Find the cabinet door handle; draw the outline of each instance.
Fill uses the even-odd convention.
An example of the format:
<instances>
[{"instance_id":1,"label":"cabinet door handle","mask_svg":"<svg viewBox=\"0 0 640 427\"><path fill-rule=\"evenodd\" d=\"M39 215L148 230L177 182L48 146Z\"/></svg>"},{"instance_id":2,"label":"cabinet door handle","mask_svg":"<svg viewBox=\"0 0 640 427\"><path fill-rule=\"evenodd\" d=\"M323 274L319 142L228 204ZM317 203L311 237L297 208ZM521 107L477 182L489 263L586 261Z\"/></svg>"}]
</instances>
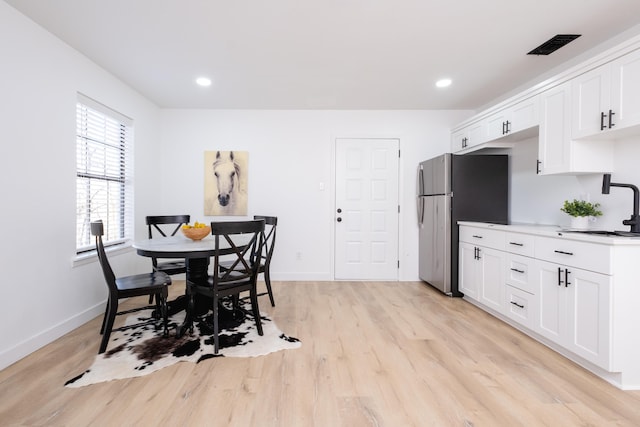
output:
<instances>
[{"instance_id":1,"label":"cabinet door handle","mask_svg":"<svg viewBox=\"0 0 640 427\"><path fill-rule=\"evenodd\" d=\"M536 173L536 174L540 174L541 172L541 171L540 167L542 162L539 160L537 160Z\"/></svg>"},{"instance_id":2,"label":"cabinet door handle","mask_svg":"<svg viewBox=\"0 0 640 427\"><path fill-rule=\"evenodd\" d=\"M559 250L554 250L555 253L567 255L572 255L570 256L575 255L572 252L568 252Z\"/></svg>"},{"instance_id":3,"label":"cabinet door handle","mask_svg":"<svg viewBox=\"0 0 640 427\"><path fill-rule=\"evenodd\" d=\"M510 303L520 308L524 308L524 305L519 304L513 301L510 302Z\"/></svg>"},{"instance_id":4,"label":"cabinet door handle","mask_svg":"<svg viewBox=\"0 0 640 427\"><path fill-rule=\"evenodd\" d=\"M562 272L563 272L561 268L559 266L558 269L558 286L561 286L563 284L562 277Z\"/></svg>"},{"instance_id":5,"label":"cabinet door handle","mask_svg":"<svg viewBox=\"0 0 640 427\"><path fill-rule=\"evenodd\" d=\"M565 271L565 287L569 287L567 286L571 284L569 281L568 274L569 276L570 272L567 268Z\"/></svg>"},{"instance_id":6,"label":"cabinet door handle","mask_svg":"<svg viewBox=\"0 0 640 427\"><path fill-rule=\"evenodd\" d=\"M511 129L510 128L511 122L507 121L506 122L506 130L505 134L506 134L510 133Z\"/></svg>"},{"instance_id":7,"label":"cabinet door handle","mask_svg":"<svg viewBox=\"0 0 640 427\"><path fill-rule=\"evenodd\" d=\"M472 235L473 239L474 238L482 239L484 237L480 235Z\"/></svg>"},{"instance_id":8,"label":"cabinet door handle","mask_svg":"<svg viewBox=\"0 0 640 427\"><path fill-rule=\"evenodd\" d=\"M480 255L481 249L477 247L476 248L476 259L479 260L481 259Z\"/></svg>"},{"instance_id":9,"label":"cabinet door handle","mask_svg":"<svg viewBox=\"0 0 640 427\"><path fill-rule=\"evenodd\" d=\"M615 113L611 110L609 110L609 116L608 125L609 129L616 125L612 123L612 117Z\"/></svg>"},{"instance_id":10,"label":"cabinet door handle","mask_svg":"<svg viewBox=\"0 0 640 427\"><path fill-rule=\"evenodd\" d=\"M601 112L601 124L600 129L601 131L606 129L606 126L604 122L605 117L607 117L607 115L603 112Z\"/></svg>"},{"instance_id":11,"label":"cabinet door handle","mask_svg":"<svg viewBox=\"0 0 640 427\"><path fill-rule=\"evenodd\" d=\"M525 273L525 271L524 270L520 270L515 268L511 268L510 270L518 273Z\"/></svg>"},{"instance_id":12,"label":"cabinet door handle","mask_svg":"<svg viewBox=\"0 0 640 427\"><path fill-rule=\"evenodd\" d=\"M525 246L521 243L513 242L509 242L510 245L518 246L520 247Z\"/></svg>"}]
</instances>

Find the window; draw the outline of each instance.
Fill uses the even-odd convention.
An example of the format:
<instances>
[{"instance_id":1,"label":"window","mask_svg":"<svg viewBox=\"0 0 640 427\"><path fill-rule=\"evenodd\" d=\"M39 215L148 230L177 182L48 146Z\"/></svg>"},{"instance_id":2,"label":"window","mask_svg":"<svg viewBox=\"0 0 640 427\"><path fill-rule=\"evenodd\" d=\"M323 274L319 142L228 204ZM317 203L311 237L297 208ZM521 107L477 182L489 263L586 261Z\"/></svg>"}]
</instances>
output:
<instances>
[{"instance_id":1,"label":"window","mask_svg":"<svg viewBox=\"0 0 640 427\"><path fill-rule=\"evenodd\" d=\"M77 134L76 139L77 166L76 189L77 210L76 229L76 252L81 253L95 249L95 244L90 233L90 221L101 220L104 224L105 234L103 238L106 245L120 244L131 238L133 234L132 144L133 134L132 120L84 96L79 94L76 109Z\"/></svg>"}]
</instances>

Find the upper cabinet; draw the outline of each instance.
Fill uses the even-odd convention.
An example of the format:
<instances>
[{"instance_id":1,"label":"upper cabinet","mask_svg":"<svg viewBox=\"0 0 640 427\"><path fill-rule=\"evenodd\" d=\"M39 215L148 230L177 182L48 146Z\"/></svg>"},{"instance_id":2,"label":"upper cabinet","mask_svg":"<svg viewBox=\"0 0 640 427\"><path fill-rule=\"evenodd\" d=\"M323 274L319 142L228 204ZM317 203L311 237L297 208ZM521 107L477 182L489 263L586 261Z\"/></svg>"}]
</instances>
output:
<instances>
[{"instance_id":1,"label":"upper cabinet","mask_svg":"<svg viewBox=\"0 0 640 427\"><path fill-rule=\"evenodd\" d=\"M540 103L541 107L538 146L538 158L537 173L542 175L559 174L578 174L611 172L613 168L613 146L603 141L578 141L571 138L571 98L571 93L573 89L571 82L566 82L558 86L548 90L541 94Z\"/></svg>"},{"instance_id":2,"label":"upper cabinet","mask_svg":"<svg viewBox=\"0 0 640 427\"><path fill-rule=\"evenodd\" d=\"M486 128L483 121L477 121L453 133L452 138L452 152L457 152L468 149L483 143L486 142Z\"/></svg>"},{"instance_id":3,"label":"upper cabinet","mask_svg":"<svg viewBox=\"0 0 640 427\"><path fill-rule=\"evenodd\" d=\"M452 133L452 152L459 154L475 151L481 148L498 148L511 147L514 141L532 136L536 132L528 132L537 127L538 123L539 97L534 96L502 109L456 130Z\"/></svg>"},{"instance_id":4,"label":"upper cabinet","mask_svg":"<svg viewBox=\"0 0 640 427\"><path fill-rule=\"evenodd\" d=\"M572 79L572 138L576 139L594 137L609 138L611 132L620 131L640 125L640 49Z\"/></svg>"},{"instance_id":5,"label":"upper cabinet","mask_svg":"<svg viewBox=\"0 0 640 427\"><path fill-rule=\"evenodd\" d=\"M570 91L571 87L568 82L541 94L541 108L539 134L537 174L550 174L567 172L571 169L570 160L571 149L570 132Z\"/></svg>"},{"instance_id":6,"label":"upper cabinet","mask_svg":"<svg viewBox=\"0 0 640 427\"><path fill-rule=\"evenodd\" d=\"M538 125L538 107L539 100L537 96L522 101L510 107L508 107L488 117L486 121L488 140L493 140L501 138L510 139L509 136L515 136L520 132L534 127Z\"/></svg>"},{"instance_id":7,"label":"upper cabinet","mask_svg":"<svg viewBox=\"0 0 640 427\"><path fill-rule=\"evenodd\" d=\"M483 148L504 147L512 146L514 141L538 136L538 174L584 174L613 172L613 162L615 146L612 142L621 137L640 135L640 35L629 40L597 56L486 110L466 122L470 124L454 128L452 146L453 153L463 154ZM479 137L470 138L471 126L475 126Z\"/></svg>"}]
</instances>

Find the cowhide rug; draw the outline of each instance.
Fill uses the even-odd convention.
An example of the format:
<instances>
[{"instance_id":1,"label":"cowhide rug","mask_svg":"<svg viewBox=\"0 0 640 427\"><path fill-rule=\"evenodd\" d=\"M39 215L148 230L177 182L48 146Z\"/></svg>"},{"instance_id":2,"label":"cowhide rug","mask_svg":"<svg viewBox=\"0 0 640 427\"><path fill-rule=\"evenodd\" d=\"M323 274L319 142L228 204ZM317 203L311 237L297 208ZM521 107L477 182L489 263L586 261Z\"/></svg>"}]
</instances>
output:
<instances>
[{"instance_id":1,"label":"cowhide rug","mask_svg":"<svg viewBox=\"0 0 640 427\"><path fill-rule=\"evenodd\" d=\"M264 336L258 335L249 304L241 301L240 311L220 310L219 352L215 356L214 351L211 312L208 316L195 319L193 335L187 331L181 338L176 338L176 326L181 324L185 314L184 309L173 314L169 318L169 336L164 338L162 328L149 324L121 331L112 331L107 352L98 355L91 367L81 374L66 382L65 386L74 388L105 381L143 376L182 361L197 363L215 357L253 357L265 355L280 350L300 348L301 343L298 339L286 336L268 316L261 315ZM153 310L143 310L127 317L124 325L132 325L153 319Z\"/></svg>"}]
</instances>

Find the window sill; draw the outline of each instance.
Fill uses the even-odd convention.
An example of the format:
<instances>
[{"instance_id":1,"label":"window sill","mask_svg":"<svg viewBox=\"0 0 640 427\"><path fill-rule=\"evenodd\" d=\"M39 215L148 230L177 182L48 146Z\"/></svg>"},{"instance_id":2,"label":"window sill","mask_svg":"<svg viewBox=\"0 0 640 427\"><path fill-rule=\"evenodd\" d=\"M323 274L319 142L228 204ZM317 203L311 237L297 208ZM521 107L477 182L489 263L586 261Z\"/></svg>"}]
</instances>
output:
<instances>
[{"instance_id":1,"label":"window sill","mask_svg":"<svg viewBox=\"0 0 640 427\"><path fill-rule=\"evenodd\" d=\"M81 254L78 254L72 258L71 263L73 268L95 262L97 261L97 254L96 250L92 250ZM129 239L129 241L116 245L105 247L105 252L109 255L116 255L133 251L132 243Z\"/></svg>"}]
</instances>

